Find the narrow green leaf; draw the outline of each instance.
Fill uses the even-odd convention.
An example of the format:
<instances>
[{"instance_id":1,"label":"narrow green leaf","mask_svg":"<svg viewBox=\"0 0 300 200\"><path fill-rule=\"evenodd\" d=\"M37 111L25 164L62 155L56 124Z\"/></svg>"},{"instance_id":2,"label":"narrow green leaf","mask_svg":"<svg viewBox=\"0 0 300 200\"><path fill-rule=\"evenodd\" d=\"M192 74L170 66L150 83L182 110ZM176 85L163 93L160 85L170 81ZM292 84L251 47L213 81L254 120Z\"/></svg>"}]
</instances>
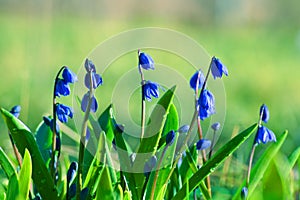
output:
<instances>
[{"instance_id":1,"label":"narrow green leaf","mask_svg":"<svg viewBox=\"0 0 300 200\"><path fill-rule=\"evenodd\" d=\"M31 178L32 170L32 166L31 157L28 150L26 149L25 148L24 160L23 158L22 166L20 171L19 182L19 191L20 189L19 197L23 199L27 199L29 194Z\"/></svg>"},{"instance_id":2,"label":"narrow green leaf","mask_svg":"<svg viewBox=\"0 0 300 200\"><path fill-rule=\"evenodd\" d=\"M5 153L1 147L0 148L0 164L2 167L8 178L10 178L13 174L17 174L16 173L12 164L8 157Z\"/></svg>"},{"instance_id":3,"label":"narrow green leaf","mask_svg":"<svg viewBox=\"0 0 300 200\"><path fill-rule=\"evenodd\" d=\"M248 192L248 196L251 197L251 195L257 186L259 182L262 178L271 161L278 151L282 145L286 138L288 133L286 130L279 138L277 142L275 143L270 144L269 146L263 154L257 161L251 171L250 184L249 182ZM246 183L245 179L243 183L240 187L235 194L233 198L234 199L239 199L242 187L244 187Z\"/></svg>"},{"instance_id":4,"label":"narrow green leaf","mask_svg":"<svg viewBox=\"0 0 300 200\"><path fill-rule=\"evenodd\" d=\"M289 158L289 170L286 172L288 173L290 172L298 160L299 160L300 156L300 147L299 147L289 156L288 160Z\"/></svg>"},{"instance_id":5,"label":"narrow green leaf","mask_svg":"<svg viewBox=\"0 0 300 200\"><path fill-rule=\"evenodd\" d=\"M53 134L49 126L44 123L44 121L42 121L38 126L38 127L35 133L36 142L38 146L43 158L46 164L47 163L48 163L51 158L50 150L52 150L52 136Z\"/></svg>"},{"instance_id":6,"label":"narrow green leaf","mask_svg":"<svg viewBox=\"0 0 300 200\"><path fill-rule=\"evenodd\" d=\"M2 115L5 120L8 127L11 133L17 147L22 156L24 155L26 147L30 153L32 160L32 177L36 187L43 199L57 199L58 195L57 191L51 176L50 175L45 164L32 133L31 132L28 127L27 127L17 118L5 109L1 108Z\"/></svg>"},{"instance_id":7,"label":"narrow green leaf","mask_svg":"<svg viewBox=\"0 0 300 200\"><path fill-rule=\"evenodd\" d=\"M20 191L19 188L19 186L17 174L14 174L10 177L8 187L6 195L7 196L7 200L18 200L18 196Z\"/></svg>"},{"instance_id":8,"label":"narrow green leaf","mask_svg":"<svg viewBox=\"0 0 300 200\"><path fill-rule=\"evenodd\" d=\"M193 191L204 179L214 171L216 167L217 167L229 156L251 135L257 127L257 124L255 124L250 127L239 134L228 142L214 154L212 158L205 163L188 181L189 188L189 192ZM175 196L174 199L181 199L185 198L186 194L187 187L187 183L185 183Z\"/></svg>"}]
</instances>

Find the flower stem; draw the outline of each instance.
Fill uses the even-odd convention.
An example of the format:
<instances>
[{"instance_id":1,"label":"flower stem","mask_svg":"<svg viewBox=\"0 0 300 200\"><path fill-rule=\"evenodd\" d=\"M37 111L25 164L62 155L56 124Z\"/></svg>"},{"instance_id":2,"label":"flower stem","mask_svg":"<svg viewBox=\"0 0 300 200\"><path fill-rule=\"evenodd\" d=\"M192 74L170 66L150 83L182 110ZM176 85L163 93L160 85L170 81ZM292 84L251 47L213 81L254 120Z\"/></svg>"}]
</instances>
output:
<instances>
[{"instance_id":1,"label":"flower stem","mask_svg":"<svg viewBox=\"0 0 300 200\"><path fill-rule=\"evenodd\" d=\"M21 169L22 161L21 157L14 142L12 137L10 133L10 131L8 131L9 139L10 137L11 144L13 148L14 153L20 167Z\"/></svg>"},{"instance_id":2,"label":"flower stem","mask_svg":"<svg viewBox=\"0 0 300 200\"><path fill-rule=\"evenodd\" d=\"M252 148L249 160L249 162L247 176L246 186L248 189L249 184L251 171L253 158L254 156L256 145L253 145Z\"/></svg>"},{"instance_id":3,"label":"flower stem","mask_svg":"<svg viewBox=\"0 0 300 200\"><path fill-rule=\"evenodd\" d=\"M88 72L90 81L89 96L89 98L86 110L83 121L81 131L81 135L79 151L78 162L78 169L77 180L76 195L76 199L79 200L80 200L80 193L82 189L82 180L83 166L84 152L86 140L86 135L88 120L90 113L91 106L92 102L93 92L93 88L92 71Z\"/></svg>"},{"instance_id":4,"label":"flower stem","mask_svg":"<svg viewBox=\"0 0 300 200\"><path fill-rule=\"evenodd\" d=\"M215 141L216 132L214 129L212 143L211 144L209 154L209 158L208 156L209 160L211 158L213 149L215 144L214 145Z\"/></svg>"},{"instance_id":5,"label":"flower stem","mask_svg":"<svg viewBox=\"0 0 300 200\"><path fill-rule=\"evenodd\" d=\"M156 170L154 179L152 189L151 191L150 200L153 200L154 199L154 195L156 187L156 185L158 177L160 166L162 162L164 156L169 145L166 145L159 160Z\"/></svg>"},{"instance_id":6,"label":"flower stem","mask_svg":"<svg viewBox=\"0 0 300 200\"><path fill-rule=\"evenodd\" d=\"M53 110L53 128L52 133L53 131L52 140L52 156L50 164L50 169L51 175L53 179L53 180L55 184L55 179L56 167L53 165L57 164L55 162L56 158L56 152L55 154L56 148L56 134L58 134L60 133L56 133L56 98L56 86L59 79L59 76L64 69L65 69L65 66L64 66L62 67L61 67L56 76L54 85L53 96L53 102L52 106Z\"/></svg>"}]
</instances>

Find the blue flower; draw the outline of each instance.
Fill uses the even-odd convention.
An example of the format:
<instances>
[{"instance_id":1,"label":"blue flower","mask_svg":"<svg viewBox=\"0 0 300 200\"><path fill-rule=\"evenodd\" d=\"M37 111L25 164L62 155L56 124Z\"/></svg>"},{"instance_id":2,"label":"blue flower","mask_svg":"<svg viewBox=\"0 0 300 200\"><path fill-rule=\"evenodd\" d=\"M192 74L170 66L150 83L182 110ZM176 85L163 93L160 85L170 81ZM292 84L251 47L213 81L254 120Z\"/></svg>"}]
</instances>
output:
<instances>
[{"instance_id":1,"label":"blue flower","mask_svg":"<svg viewBox=\"0 0 300 200\"><path fill-rule=\"evenodd\" d=\"M201 70L199 70L191 77L190 82L190 87L195 90L196 90L197 81L198 79L198 88L202 88L203 84L204 84L205 78Z\"/></svg>"},{"instance_id":2,"label":"blue flower","mask_svg":"<svg viewBox=\"0 0 300 200\"><path fill-rule=\"evenodd\" d=\"M166 145L170 145L174 142L175 136L175 132L176 131L172 130L166 135Z\"/></svg>"},{"instance_id":3,"label":"blue flower","mask_svg":"<svg viewBox=\"0 0 300 200\"><path fill-rule=\"evenodd\" d=\"M10 113L14 115L14 116L18 118L20 114L21 108L21 106L19 105L17 105L13 107L10 111Z\"/></svg>"},{"instance_id":4,"label":"blue flower","mask_svg":"<svg viewBox=\"0 0 300 200\"><path fill-rule=\"evenodd\" d=\"M76 176L77 171L78 167L78 166L77 162L73 161L70 165L70 166L67 172L67 182L68 184L72 183ZM68 187L70 186L69 184Z\"/></svg>"},{"instance_id":5,"label":"blue flower","mask_svg":"<svg viewBox=\"0 0 300 200\"><path fill-rule=\"evenodd\" d=\"M200 139L196 144L196 149L199 150L203 150L209 148L211 145L211 141L207 139Z\"/></svg>"},{"instance_id":6,"label":"blue flower","mask_svg":"<svg viewBox=\"0 0 300 200\"><path fill-rule=\"evenodd\" d=\"M62 79L58 79L56 84L55 87L55 96L60 97L60 95L64 96L68 96L70 93L70 88L67 82L66 82Z\"/></svg>"},{"instance_id":7,"label":"blue flower","mask_svg":"<svg viewBox=\"0 0 300 200\"><path fill-rule=\"evenodd\" d=\"M73 83L77 81L78 80L76 74L73 72L67 67L65 67L63 71L62 76L65 82L68 83Z\"/></svg>"},{"instance_id":8,"label":"blue flower","mask_svg":"<svg viewBox=\"0 0 300 200\"><path fill-rule=\"evenodd\" d=\"M73 112L71 108L62 104L57 104L56 107L56 113L58 118L62 123L66 123L68 121L68 117L72 118L73 116Z\"/></svg>"},{"instance_id":9,"label":"blue flower","mask_svg":"<svg viewBox=\"0 0 300 200\"><path fill-rule=\"evenodd\" d=\"M81 110L84 112L86 112L87 107L90 96L90 92L89 91L83 96L81 104ZM95 112L96 112L97 108L98 108L98 104L96 99L93 95L91 101L90 111Z\"/></svg>"},{"instance_id":10,"label":"blue flower","mask_svg":"<svg viewBox=\"0 0 300 200\"><path fill-rule=\"evenodd\" d=\"M157 162L157 158L154 154L154 156L151 156L147 162L145 163L144 170L144 175L148 178L150 174L150 173L153 169L155 166Z\"/></svg>"},{"instance_id":11,"label":"blue flower","mask_svg":"<svg viewBox=\"0 0 300 200\"><path fill-rule=\"evenodd\" d=\"M147 70L152 69L152 70L156 69L154 67L154 62L150 55L147 54L142 52L143 53L139 53L139 64L143 69Z\"/></svg>"},{"instance_id":12,"label":"blue flower","mask_svg":"<svg viewBox=\"0 0 300 200\"><path fill-rule=\"evenodd\" d=\"M180 133L187 133L190 127L189 125L184 125L182 126L178 129L179 134Z\"/></svg>"},{"instance_id":13,"label":"blue flower","mask_svg":"<svg viewBox=\"0 0 300 200\"><path fill-rule=\"evenodd\" d=\"M219 130L221 125L219 124L221 123L217 122L213 124L212 123L211 128L215 131Z\"/></svg>"},{"instance_id":14,"label":"blue flower","mask_svg":"<svg viewBox=\"0 0 300 200\"><path fill-rule=\"evenodd\" d=\"M265 143L274 141L275 143L276 141L276 137L275 135L271 130L264 126L259 126L258 130L257 131L255 139L255 143L257 144L261 143L261 142L265 144Z\"/></svg>"},{"instance_id":15,"label":"blue flower","mask_svg":"<svg viewBox=\"0 0 300 200\"><path fill-rule=\"evenodd\" d=\"M201 120L203 120L208 117L215 113L215 100L213 95L210 91L205 89L201 94L199 100L198 98L199 111L199 115Z\"/></svg>"},{"instance_id":16,"label":"blue flower","mask_svg":"<svg viewBox=\"0 0 300 200\"><path fill-rule=\"evenodd\" d=\"M242 200L247 199L248 194L248 190L247 187L243 187L241 191L241 198L244 199Z\"/></svg>"},{"instance_id":17,"label":"blue flower","mask_svg":"<svg viewBox=\"0 0 300 200\"><path fill-rule=\"evenodd\" d=\"M143 94L144 98L145 98L149 101L151 101L151 96L156 97L154 98L158 98L159 96L158 84L154 82L148 81L142 86L143 88Z\"/></svg>"},{"instance_id":18,"label":"blue flower","mask_svg":"<svg viewBox=\"0 0 300 200\"><path fill-rule=\"evenodd\" d=\"M260 108L260 112L261 120L265 122L266 124L268 122L269 118L269 112L268 108L264 103Z\"/></svg>"},{"instance_id":19,"label":"blue flower","mask_svg":"<svg viewBox=\"0 0 300 200\"><path fill-rule=\"evenodd\" d=\"M49 126L53 133L54 121L54 120L49 118L49 117L44 116L43 119L44 123L48 126ZM59 133L60 129L59 131L59 126L57 122L56 125L56 133Z\"/></svg>"},{"instance_id":20,"label":"blue flower","mask_svg":"<svg viewBox=\"0 0 300 200\"><path fill-rule=\"evenodd\" d=\"M93 89L95 89L100 85L102 85L102 77L100 75L93 72L91 72L92 79ZM85 85L88 88L90 88L90 75L87 73L85 76L85 81L84 79Z\"/></svg>"},{"instance_id":21,"label":"blue flower","mask_svg":"<svg viewBox=\"0 0 300 200\"><path fill-rule=\"evenodd\" d=\"M210 63L211 67L211 71L214 78L214 79L219 78L221 78L224 73L227 77L228 75L228 71L225 65L223 65L219 59L215 57L212 57L211 64Z\"/></svg>"},{"instance_id":22,"label":"blue flower","mask_svg":"<svg viewBox=\"0 0 300 200\"><path fill-rule=\"evenodd\" d=\"M96 72L96 70L95 66L91 60L87 59L85 61L85 68L87 72Z\"/></svg>"}]
</instances>

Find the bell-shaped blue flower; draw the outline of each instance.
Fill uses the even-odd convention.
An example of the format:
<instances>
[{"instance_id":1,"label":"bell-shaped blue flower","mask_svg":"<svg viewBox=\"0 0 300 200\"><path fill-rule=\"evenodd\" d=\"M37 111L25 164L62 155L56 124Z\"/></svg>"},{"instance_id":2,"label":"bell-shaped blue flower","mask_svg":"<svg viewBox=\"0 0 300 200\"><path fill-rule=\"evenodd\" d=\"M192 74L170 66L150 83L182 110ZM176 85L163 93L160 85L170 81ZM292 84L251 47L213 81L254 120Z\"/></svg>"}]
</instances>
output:
<instances>
[{"instance_id":1,"label":"bell-shaped blue flower","mask_svg":"<svg viewBox=\"0 0 300 200\"><path fill-rule=\"evenodd\" d=\"M143 88L143 94L144 98L148 100L149 101L153 100L150 98L153 97L158 98L159 96L158 84L154 82L150 81L148 81L142 86Z\"/></svg>"},{"instance_id":2,"label":"bell-shaped blue flower","mask_svg":"<svg viewBox=\"0 0 300 200\"><path fill-rule=\"evenodd\" d=\"M196 149L199 150L203 150L209 148L211 145L211 141L207 139L200 139L196 144Z\"/></svg>"},{"instance_id":3,"label":"bell-shaped blue flower","mask_svg":"<svg viewBox=\"0 0 300 200\"><path fill-rule=\"evenodd\" d=\"M223 65L219 59L215 57L212 57L211 64L210 63L211 67L211 71L214 79L219 78L221 78L224 73L227 77L228 75L228 71L225 65Z\"/></svg>"},{"instance_id":4,"label":"bell-shaped blue flower","mask_svg":"<svg viewBox=\"0 0 300 200\"><path fill-rule=\"evenodd\" d=\"M205 78L201 70L199 70L191 77L190 82L190 87L195 90L196 90L197 82L198 79L198 88L202 88L203 84L204 84Z\"/></svg>"},{"instance_id":5,"label":"bell-shaped blue flower","mask_svg":"<svg viewBox=\"0 0 300 200\"><path fill-rule=\"evenodd\" d=\"M100 75L93 72L91 72L92 79L93 89L96 89L100 84L101 86L103 81L101 76ZM87 73L85 76L84 83L85 81L85 86L88 88L90 88L90 75Z\"/></svg>"},{"instance_id":6,"label":"bell-shaped blue flower","mask_svg":"<svg viewBox=\"0 0 300 200\"><path fill-rule=\"evenodd\" d=\"M91 60L87 59L85 61L85 65L84 65L87 72L96 72L96 69L94 64Z\"/></svg>"},{"instance_id":7,"label":"bell-shaped blue flower","mask_svg":"<svg viewBox=\"0 0 300 200\"><path fill-rule=\"evenodd\" d=\"M58 118L62 123L66 123L68 121L68 117L72 118L73 116L73 112L71 108L62 104L57 104L56 107L56 113Z\"/></svg>"},{"instance_id":8,"label":"bell-shaped blue flower","mask_svg":"<svg viewBox=\"0 0 300 200\"><path fill-rule=\"evenodd\" d=\"M257 131L255 139L255 143L257 144L262 143L264 144L268 142L272 142L272 141L276 142L276 137L275 135L271 130L264 126L260 126Z\"/></svg>"},{"instance_id":9,"label":"bell-shaped blue flower","mask_svg":"<svg viewBox=\"0 0 300 200\"><path fill-rule=\"evenodd\" d=\"M181 126L178 130L178 131L180 134L185 133L187 133L190 127L189 125L185 125Z\"/></svg>"},{"instance_id":10,"label":"bell-shaped blue flower","mask_svg":"<svg viewBox=\"0 0 300 200\"><path fill-rule=\"evenodd\" d=\"M49 126L53 133L54 121L54 120L49 118L49 117L44 116L43 119L44 123L48 126ZM60 133L58 132L60 131L58 123L56 123L56 133Z\"/></svg>"},{"instance_id":11,"label":"bell-shaped blue flower","mask_svg":"<svg viewBox=\"0 0 300 200\"><path fill-rule=\"evenodd\" d=\"M143 69L147 70L151 69L152 70L156 69L154 67L154 62L150 55L149 55L145 53L141 52L140 54L139 52L139 64Z\"/></svg>"},{"instance_id":12,"label":"bell-shaped blue flower","mask_svg":"<svg viewBox=\"0 0 300 200\"><path fill-rule=\"evenodd\" d=\"M78 79L77 80L77 75L73 72L67 67L65 67L63 71L62 76L65 82L68 83L73 83L77 81Z\"/></svg>"},{"instance_id":13,"label":"bell-shaped blue flower","mask_svg":"<svg viewBox=\"0 0 300 200\"><path fill-rule=\"evenodd\" d=\"M205 89L201 94L199 100L198 98L199 112L199 116L201 120L203 120L208 117L215 113L215 100L213 95L210 91Z\"/></svg>"},{"instance_id":14,"label":"bell-shaped blue flower","mask_svg":"<svg viewBox=\"0 0 300 200\"><path fill-rule=\"evenodd\" d=\"M144 175L148 178L150 174L150 173L153 169L155 166L157 162L157 158L154 154L154 156L151 156L147 162L145 163L144 170Z\"/></svg>"},{"instance_id":15,"label":"bell-shaped blue flower","mask_svg":"<svg viewBox=\"0 0 300 200\"><path fill-rule=\"evenodd\" d=\"M265 122L266 124L268 122L269 118L269 112L268 108L264 103L260 108L260 112L261 120Z\"/></svg>"},{"instance_id":16,"label":"bell-shaped blue flower","mask_svg":"<svg viewBox=\"0 0 300 200\"><path fill-rule=\"evenodd\" d=\"M20 114L21 108L21 106L19 105L17 105L13 107L10 111L10 113L14 115L14 116L18 118Z\"/></svg>"},{"instance_id":17,"label":"bell-shaped blue flower","mask_svg":"<svg viewBox=\"0 0 300 200\"><path fill-rule=\"evenodd\" d=\"M174 142L175 138L175 132L176 131L172 130L166 135L166 145L170 145Z\"/></svg>"},{"instance_id":18,"label":"bell-shaped blue flower","mask_svg":"<svg viewBox=\"0 0 300 200\"><path fill-rule=\"evenodd\" d=\"M248 193L248 188L247 187L243 187L241 191L241 196L242 200L243 200L247 199Z\"/></svg>"},{"instance_id":19,"label":"bell-shaped blue flower","mask_svg":"<svg viewBox=\"0 0 300 200\"><path fill-rule=\"evenodd\" d=\"M58 79L58 80L55 86L55 96L60 97L61 95L64 96L68 96L70 93L70 88L67 82L66 82L62 79Z\"/></svg>"},{"instance_id":20,"label":"bell-shaped blue flower","mask_svg":"<svg viewBox=\"0 0 300 200\"><path fill-rule=\"evenodd\" d=\"M89 91L83 96L81 104L81 110L84 112L86 112L87 107L90 96L90 92ZM93 96L92 95L90 110L92 112L96 112L97 108L98 108L98 104L96 98Z\"/></svg>"},{"instance_id":21,"label":"bell-shaped blue flower","mask_svg":"<svg viewBox=\"0 0 300 200\"><path fill-rule=\"evenodd\" d=\"M77 171L78 167L78 163L74 161L70 164L70 166L67 172L67 183L70 184L72 183L76 176Z\"/></svg>"},{"instance_id":22,"label":"bell-shaped blue flower","mask_svg":"<svg viewBox=\"0 0 300 200\"><path fill-rule=\"evenodd\" d=\"M219 122L217 122L213 124L212 123L211 128L215 131L219 130L221 126Z\"/></svg>"},{"instance_id":23,"label":"bell-shaped blue flower","mask_svg":"<svg viewBox=\"0 0 300 200\"><path fill-rule=\"evenodd\" d=\"M75 197L76 193L76 183L75 183L71 184L71 186L69 188L69 195L68 199L70 199L74 197Z\"/></svg>"}]
</instances>

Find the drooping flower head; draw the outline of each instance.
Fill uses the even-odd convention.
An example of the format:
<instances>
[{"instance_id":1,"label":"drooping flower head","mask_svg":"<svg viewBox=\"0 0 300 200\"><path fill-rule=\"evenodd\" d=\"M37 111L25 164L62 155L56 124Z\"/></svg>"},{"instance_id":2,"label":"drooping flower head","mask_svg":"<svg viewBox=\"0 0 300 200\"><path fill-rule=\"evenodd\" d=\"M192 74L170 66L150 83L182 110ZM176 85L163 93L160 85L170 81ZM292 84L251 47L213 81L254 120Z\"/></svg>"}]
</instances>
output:
<instances>
[{"instance_id":1,"label":"drooping flower head","mask_svg":"<svg viewBox=\"0 0 300 200\"><path fill-rule=\"evenodd\" d=\"M86 58L85 64L85 68L87 72L87 75L86 73L85 78L84 83L85 81L85 85L89 90L90 86L90 77L89 72L91 73L92 79L93 89L95 89L100 85L102 85L103 81L101 76L100 75L96 73L96 69L95 66L91 60L87 59Z\"/></svg>"},{"instance_id":2,"label":"drooping flower head","mask_svg":"<svg viewBox=\"0 0 300 200\"><path fill-rule=\"evenodd\" d=\"M269 129L266 127L261 125L258 129L256 135L255 140L255 144L263 143L264 144L268 142L272 142L272 141L276 142L276 137L274 133Z\"/></svg>"},{"instance_id":3,"label":"drooping flower head","mask_svg":"<svg viewBox=\"0 0 300 200\"><path fill-rule=\"evenodd\" d=\"M203 150L209 148L211 145L211 141L207 139L200 139L196 144L196 149L199 150Z\"/></svg>"},{"instance_id":4,"label":"drooping flower head","mask_svg":"<svg viewBox=\"0 0 300 200\"><path fill-rule=\"evenodd\" d=\"M21 106L19 105L17 105L13 107L12 108L10 111L10 113L14 115L14 116L18 118L20 114L21 108Z\"/></svg>"},{"instance_id":5,"label":"drooping flower head","mask_svg":"<svg viewBox=\"0 0 300 200\"><path fill-rule=\"evenodd\" d=\"M44 123L48 126L49 126L53 133L54 121L54 120L49 118L49 117L44 116L43 119ZM56 131L55 129L56 133L59 133L60 129L59 131L59 126L57 122L56 125Z\"/></svg>"},{"instance_id":6,"label":"drooping flower head","mask_svg":"<svg viewBox=\"0 0 300 200\"><path fill-rule=\"evenodd\" d=\"M203 84L204 84L205 78L201 70L199 70L191 77L190 82L190 87L195 90L196 90L197 84L197 80L198 82L198 88L202 88Z\"/></svg>"},{"instance_id":7,"label":"drooping flower head","mask_svg":"<svg viewBox=\"0 0 300 200\"><path fill-rule=\"evenodd\" d=\"M214 79L219 78L221 78L224 73L227 77L228 75L228 71L225 65L223 65L219 59L213 56L210 64L211 66L211 71Z\"/></svg>"},{"instance_id":8,"label":"drooping flower head","mask_svg":"<svg viewBox=\"0 0 300 200\"><path fill-rule=\"evenodd\" d=\"M185 125L181 126L178 130L178 131L180 134L183 133L187 133L190 127L189 125Z\"/></svg>"},{"instance_id":9,"label":"drooping flower head","mask_svg":"<svg viewBox=\"0 0 300 200\"><path fill-rule=\"evenodd\" d=\"M148 70L150 69L153 70L155 69L154 64L154 62L151 56L143 52L140 52L139 55L139 67L140 65L143 69Z\"/></svg>"},{"instance_id":10,"label":"drooping flower head","mask_svg":"<svg viewBox=\"0 0 300 200\"><path fill-rule=\"evenodd\" d=\"M70 164L70 166L67 172L67 183L70 184L72 183L76 176L76 175L78 168L78 163L74 161ZM68 187L70 186L69 184Z\"/></svg>"},{"instance_id":11,"label":"drooping flower head","mask_svg":"<svg viewBox=\"0 0 300 200\"><path fill-rule=\"evenodd\" d=\"M62 96L66 96L70 95L70 87L68 83L63 80L65 79L58 79L55 87L55 96L59 97Z\"/></svg>"},{"instance_id":12,"label":"drooping flower head","mask_svg":"<svg viewBox=\"0 0 300 200\"><path fill-rule=\"evenodd\" d=\"M219 124L221 123L217 122L213 124L212 123L211 128L215 131L219 130L221 125Z\"/></svg>"},{"instance_id":13,"label":"drooping flower head","mask_svg":"<svg viewBox=\"0 0 300 200\"><path fill-rule=\"evenodd\" d=\"M89 91L83 96L81 104L81 110L84 112L86 112L87 107L88 103L90 96L89 98L90 94ZM98 104L96 99L93 95L91 101L90 111L95 112L96 112L97 108L98 108Z\"/></svg>"},{"instance_id":14,"label":"drooping flower head","mask_svg":"<svg viewBox=\"0 0 300 200\"><path fill-rule=\"evenodd\" d=\"M73 112L71 108L62 104L56 104L56 113L58 118L62 123L66 123L68 121L68 117L72 118L73 116Z\"/></svg>"},{"instance_id":15,"label":"drooping flower head","mask_svg":"<svg viewBox=\"0 0 300 200\"><path fill-rule=\"evenodd\" d=\"M166 135L166 145L170 145L174 142L175 136L175 132L176 131L172 130Z\"/></svg>"},{"instance_id":16,"label":"drooping flower head","mask_svg":"<svg viewBox=\"0 0 300 200\"><path fill-rule=\"evenodd\" d=\"M150 81L146 81L146 83L142 85L143 89L142 88L144 98L148 100L149 101L153 100L152 99L151 97L158 98L159 96L158 84L154 82Z\"/></svg>"},{"instance_id":17,"label":"drooping flower head","mask_svg":"<svg viewBox=\"0 0 300 200\"><path fill-rule=\"evenodd\" d=\"M243 200L247 199L248 193L248 188L247 187L243 187L241 191L241 196L242 200Z\"/></svg>"},{"instance_id":18,"label":"drooping flower head","mask_svg":"<svg viewBox=\"0 0 300 200\"><path fill-rule=\"evenodd\" d=\"M261 120L266 123L268 122L269 118L269 112L268 108L264 103L260 108L260 112Z\"/></svg>"},{"instance_id":19,"label":"drooping flower head","mask_svg":"<svg viewBox=\"0 0 300 200\"><path fill-rule=\"evenodd\" d=\"M154 156L151 156L147 162L145 163L144 168L144 175L148 178L150 174L150 173L153 169L155 166L157 162L157 158L154 154Z\"/></svg>"},{"instance_id":20,"label":"drooping flower head","mask_svg":"<svg viewBox=\"0 0 300 200\"><path fill-rule=\"evenodd\" d=\"M215 100L213 95L209 90L206 89L200 94L200 98L198 99L199 111L199 116L201 120L203 120L208 117L215 113Z\"/></svg>"},{"instance_id":21,"label":"drooping flower head","mask_svg":"<svg viewBox=\"0 0 300 200\"><path fill-rule=\"evenodd\" d=\"M73 83L77 81L78 79L77 80L77 75L73 72L67 67L65 67L62 74L63 80L67 83Z\"/></svg>"}]
</instances>

